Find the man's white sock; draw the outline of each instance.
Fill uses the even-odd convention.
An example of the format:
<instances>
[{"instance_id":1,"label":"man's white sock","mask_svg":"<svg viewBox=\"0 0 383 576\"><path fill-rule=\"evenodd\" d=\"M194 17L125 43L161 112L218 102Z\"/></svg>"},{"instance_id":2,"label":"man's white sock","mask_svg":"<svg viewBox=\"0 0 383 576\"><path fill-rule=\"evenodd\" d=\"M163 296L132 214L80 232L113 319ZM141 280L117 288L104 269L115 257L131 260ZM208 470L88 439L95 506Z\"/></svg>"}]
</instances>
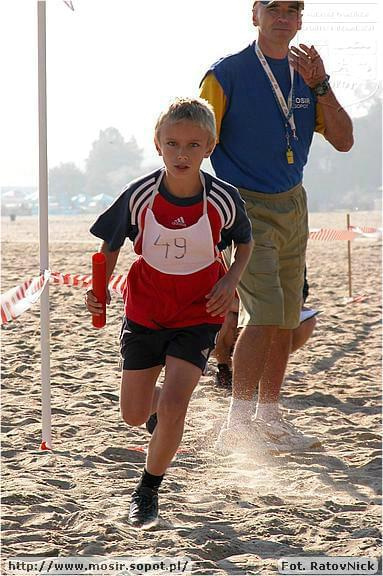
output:
<instances>
[{"instance_id":1,"label":"man's white sock","mask_svg":"<svg viewBox=\"0 0 383 576\"><path fill-rule=\"evenodd\" d=\"M228 417L228 428L234 428L240 426L245 426L250 424L254 408L254 402L250 400L251 401L234 398L232 396Z\"/></svg>"},{"instance_id":2,"label":"man's white sock","mask_svg":"<svg viewBox=\"0 0 383 576\"><path fill-rule=\"evenodd\" d=\"M277 419L280 415L279 410L279 406L277 402L269 403L262 403L258 402L256 409L255 418L256 420L260 419L266 422L272 421Z\"/></svg>"}]
</instances>

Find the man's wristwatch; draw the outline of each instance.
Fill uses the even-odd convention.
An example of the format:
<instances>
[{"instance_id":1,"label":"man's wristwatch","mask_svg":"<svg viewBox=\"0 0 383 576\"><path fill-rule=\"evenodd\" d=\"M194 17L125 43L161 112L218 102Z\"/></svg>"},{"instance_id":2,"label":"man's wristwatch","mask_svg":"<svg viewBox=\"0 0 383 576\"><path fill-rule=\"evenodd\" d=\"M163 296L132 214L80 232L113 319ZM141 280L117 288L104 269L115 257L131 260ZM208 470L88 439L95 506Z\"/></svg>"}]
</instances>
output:
<instances>
[{"instance_id":1,"label":"man's wristwatch","mask_svg":"<svg viewBox=\"0 0 383 576\"><path fill-rule=\"evenodd\" d=\"M313 86L313 90L316 96L323 96L328 93L329 89L330 91L330 86L329 82L330 76L326 74L326 79L321 82L314 87Z\"/></svg>"}]
</instances>

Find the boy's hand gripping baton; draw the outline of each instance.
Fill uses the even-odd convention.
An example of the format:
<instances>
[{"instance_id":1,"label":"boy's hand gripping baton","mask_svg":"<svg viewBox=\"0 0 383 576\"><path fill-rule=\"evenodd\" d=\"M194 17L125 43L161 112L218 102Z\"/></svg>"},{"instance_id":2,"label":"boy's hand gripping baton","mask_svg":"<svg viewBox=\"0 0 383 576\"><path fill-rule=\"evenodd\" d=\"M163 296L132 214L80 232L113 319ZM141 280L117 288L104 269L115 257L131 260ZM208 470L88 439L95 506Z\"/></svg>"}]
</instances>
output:
<instances>
[{"instance_id":1,"label":"boy's hand gripping baton","mask_svg":"<svg viewBox=\"0 0 383 576\"><path fill-rule=\"evenodd\" d=\"M97 299L97 301L103 305L102 313L98 315L92 314L92 323L94 327L101 328L105 326L106 322L106 260L105 255L101 252L99 252L92 255L92 290Z\"/></svg>"}]
</instances>

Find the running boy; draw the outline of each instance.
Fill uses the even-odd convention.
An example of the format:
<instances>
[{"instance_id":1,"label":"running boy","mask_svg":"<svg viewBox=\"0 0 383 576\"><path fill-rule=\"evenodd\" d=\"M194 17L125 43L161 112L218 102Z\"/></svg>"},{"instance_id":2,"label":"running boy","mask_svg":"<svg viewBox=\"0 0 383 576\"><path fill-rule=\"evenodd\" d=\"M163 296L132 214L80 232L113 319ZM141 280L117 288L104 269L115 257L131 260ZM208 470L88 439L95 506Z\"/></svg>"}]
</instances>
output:
<instances>
[{"instance_id":1,"label":"running boy","mask_svg":"<svg viewBox=\"0 0 383 576\"><path fill-rule=\"evenodd\" d=\"M127 236L133 243L134 249L139 256L130 268L124 298L125 315L121 332L121 353L124 358L120 401L122 418L130 425L138 426L150 420L154 430L149 443L145 468L131 499L129 520L132 525L143 528L156 523L158 516L158 491L164 475L181 442L185 417L190 398L204 370L215 339L233 299L236 287L252 250L251 226L236 188L200 170L203 159L209 157L215 147L216 131L214 114L209 104L202 99L177 99L160 115L155 128L155 146L165 166L134 181L97 220L91 229L92 233L103 240L101 251L106 255L108 280L114 269L120 250ZM226 274L219 257L220 247L233 243L234 247L234 261ZM86 299L89 312L100 313L100 305L90 290ZM162 388L155 384L164 365L165 379Z\"/></svg>"}]
</instances>

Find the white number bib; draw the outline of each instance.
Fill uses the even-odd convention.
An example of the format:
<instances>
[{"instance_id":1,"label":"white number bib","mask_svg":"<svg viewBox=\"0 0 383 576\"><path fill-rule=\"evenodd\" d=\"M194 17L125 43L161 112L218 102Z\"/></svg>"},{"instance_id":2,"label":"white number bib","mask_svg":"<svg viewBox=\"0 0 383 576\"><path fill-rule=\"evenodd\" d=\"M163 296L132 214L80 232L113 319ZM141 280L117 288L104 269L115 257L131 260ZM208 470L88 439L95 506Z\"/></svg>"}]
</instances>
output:
<instances>
[{"instance_id":1,"label":"white number bib","mask_svg":"<svg viewBox=\"0 0 383 576\"><path fill-rule=\"evenodd\" d=\"M158 192L159 185L163 176L163 172L156 183L151 199L145 215L142 246L142 256L149 265L163 273L177 275L185 275L197 272L211 265L216 259L216 253L210 223L207 212L207 200L204 180L201 174L201 179L203 186L203 213L200 219L194 224L188 227L180 229L173 229L167 228L157 222L152 209L155 196Z\"/></svg>"}]
</instances>

